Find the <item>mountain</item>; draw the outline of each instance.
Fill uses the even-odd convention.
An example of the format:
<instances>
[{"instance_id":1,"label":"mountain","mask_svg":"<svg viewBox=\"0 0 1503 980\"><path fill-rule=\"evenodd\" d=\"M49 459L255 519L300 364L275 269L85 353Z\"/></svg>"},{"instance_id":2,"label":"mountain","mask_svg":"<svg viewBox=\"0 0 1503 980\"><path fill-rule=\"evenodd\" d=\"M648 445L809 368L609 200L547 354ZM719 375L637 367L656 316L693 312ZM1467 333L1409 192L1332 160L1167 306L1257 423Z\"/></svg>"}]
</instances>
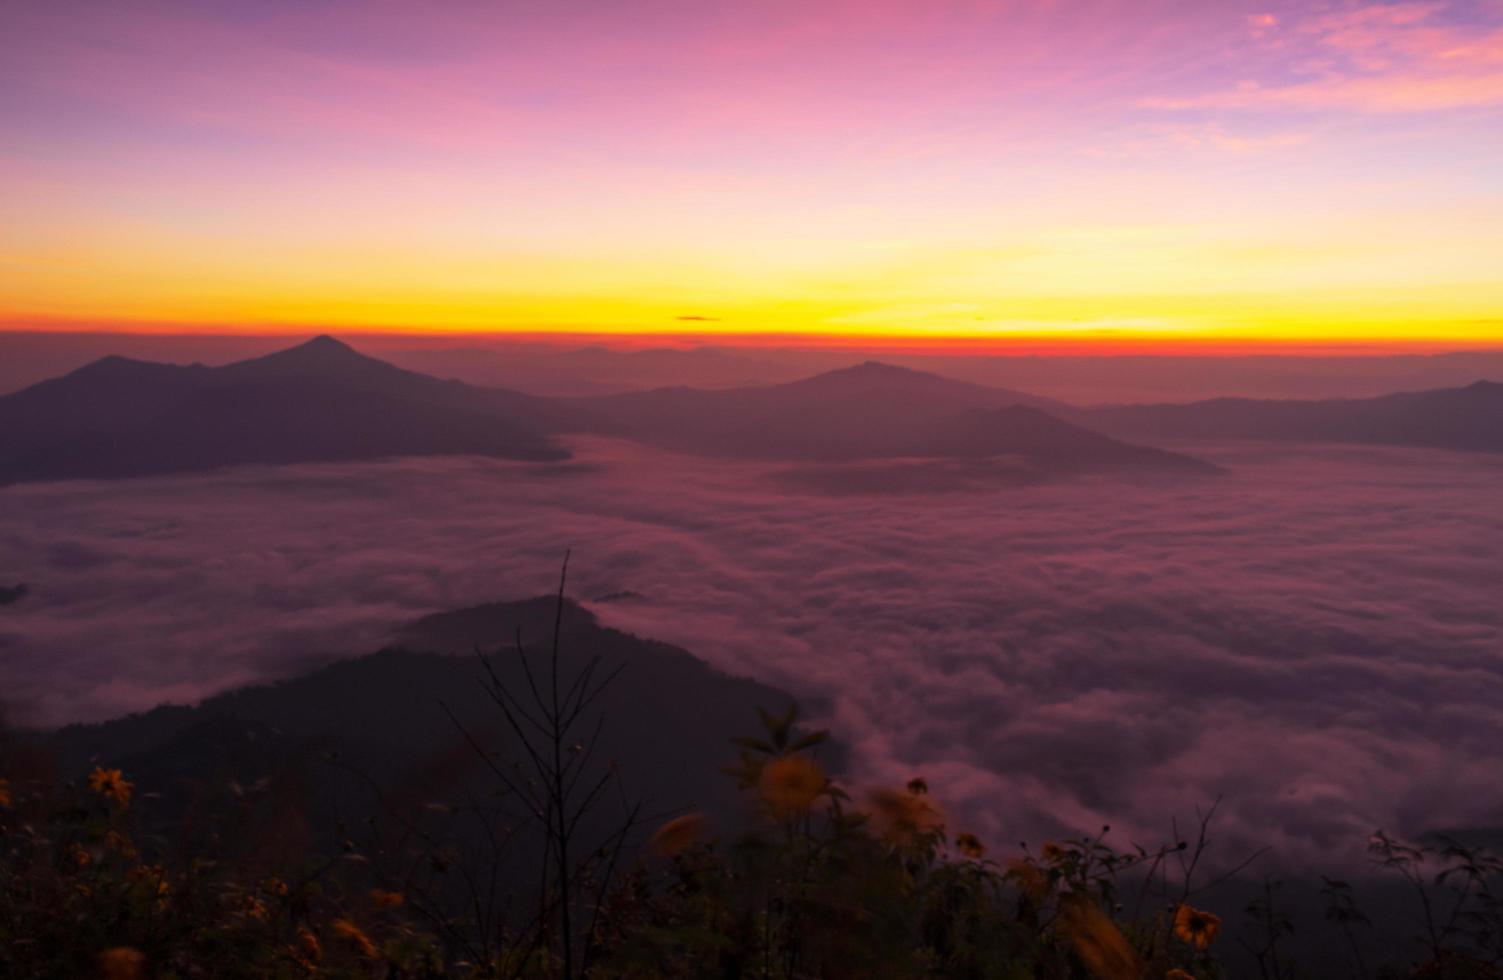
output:
<instances>
[{"instance_id":1,"label":"mountain","mask_svg":"<svg viewBox=\"0 0 1503 980\"><path fill-rule=\"evenodd\" d=\"M128 477L253 463L268 464L365 459L402 455L475 454L527 460L563 459L569 454L520 418L537 412L529 396L442 381L369 358L326 336L264 357L215 368L163 365L110 356L66 375L0 399L0 483L47 479Z\"/></svg>"},{"instance_id":2,"label":"mountain","mask_svg":"<svg viewBox=\"0 0 1503 980\"><path fill-rule=\"evenodd\" d=\"M676 451L714 456L824 462L907 457L950 458L1015 457L1055 474L1136 468L1211 473L1216 467L1180 455L1124 443L1054 417L1048 410L1069 410L1064 405L1011 390L975 385L905 368L868 362L785 384L713 390L678 387L575 400L577 417L596 432L629 438Z\"/></svg>"},{"instance_id":3,"label":"mountain","mask_svg":"<svg viewBox=\"0 0 1503 980\"><path fill-rule=\"evenodd\" d=\"M525 460L554 460L568 457L555 437L580 433L611 436L692 454L824 464L877 459L996 459L1026 470L1032 478L1135 469L1189 473L1213 472L1215 467L1180 455L1121 442L1055 417L1070 407L1023 393L964 382L872 361L793 382L726 389L664 388L599 397L550 398L432 378L358 353L336 339L319 337L296 347L221 367L175 366L111 357L0 399L0 484L31 480L129 477L240 465L359 460L406 455L474 454Z\"/></svg>"},{"instance_id":4,"label":"mountain","mask_svg":"<svg viewBox=\"0 0 1503 980\"><path fill-rule=\"evenodd\" d=\"M1184 404L1127 405L1105 406L1078 411L1073 417L1099 430L1126 437L1189 439L1239 439L1396 445L1467 451L1503 452L1503 383L1480 381L1465 387L1405 393L1363 399L1287 400L1220 399Z\"/></svg>"},{"instance_id":5,"label":"mountain","mask_svg":"<svg viewBox=\"0 0 1503 980\"><path fill-rule=\"evenodd\" d=\"M74 778L96 764L120 767L141 786L165 794L155 806L167 823L187 818L188 808L212 786L297 783L303 819L318 833L332 833L339 813L370 812L369 787L379 787L391 804L413 810L457 802L495 787L486 761L476 754L465 733L508 760L518 753L499 711L483 690L476 648L487 650L504 685L523 693L529 684L513 644L519 633L536 672L545 668L556 608L553 596L516 602L501 602L426 617L397 631L389 648L357 659L337 662L290 680L232 691L192 707L170 706L100 724L70 726L40 737L62 775ZM758 708L780 712L792 697L773 687L721 673L681 648L606 628L586 609L566 601L560 634L559 680L565 689L597 657L596 679L620 671L580 722L570 741L587 744L599 722L599 748L587 757L585 780L618 768L627 795L651 813L692 805L731 821L741 812L740 796L720 768L736 759L731 738L755 733Z\"/></svg>"},{"instance_id":6,"label":"mountain","mask_svg":"<svg viewBox=\"0 0 1503 980\"><path fill-rule=\"evenodd\" d=\"M1021 389L1079 405L1178 402L1224 397L1263 399L1360 398L1465 385L1479 378L1503 378L1503 349L1427 354L1320 356L1310 354L1225 356L918 353L889 350L879 355L884 362L983 385ZM688 383L705 389L784 383L841 367L873 355L857 350L696 342L689 346L627 349L492 336L448 340L356 334L344 336L352 345L400 367L441 378L547 396L595 396ZM56 376L106 354L121 354L141 360L222 364L276 350L277 339L255 334L167 335L11 330L0 337L0 396Z\"/></svg>"}]
</instances>

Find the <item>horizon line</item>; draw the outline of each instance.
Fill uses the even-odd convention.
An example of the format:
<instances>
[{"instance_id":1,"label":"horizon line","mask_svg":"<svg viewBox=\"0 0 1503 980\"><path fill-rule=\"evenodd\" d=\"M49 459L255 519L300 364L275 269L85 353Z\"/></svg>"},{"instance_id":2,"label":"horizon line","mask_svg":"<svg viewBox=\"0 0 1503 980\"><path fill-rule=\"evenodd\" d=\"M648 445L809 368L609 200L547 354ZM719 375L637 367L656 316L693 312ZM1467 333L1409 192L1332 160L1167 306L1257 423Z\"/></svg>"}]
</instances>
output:
<instances>
[{"instance_id":1,"label":"horizon line","mask_svg":"<svg viewBox=\"0 0 1503 980\"><path fill-rule=\"evenodd\" d=\"M1174 338L1128 333L1103 336L1103 330L1074 336L1046 332L987 335L968 333L839 333L771 330L657 331L603 328L595 329L434 329L412 326L264 323L232 324L205 322L86 320L11 323L0 320L0 336L140 337L158 339L287 340L290 345L322 335L371 341L384 348L401 341L448 342L473 346L524 344L569 348L598 347L617 350L737 348L770 350L861 351L914 355L998 357L1387 357L1503 353L1503 340L1494 343L1448 338L1430 340L1257 338L1244 336Z\"/></svg>"},{"instance_id":2,"label":"horizon line","mask_svg":"<svg viewBox=\"0 0 1503 980\"><path fill-rule=\"evenodd\" d=\"M559 326L473 328L367 323L274 322L206 322L195 320L102 319L48 316L0 316L0 335L49 335L59 337L221 338L225 340L304 340L326 334L336 337L358 337L385 347L402 340L430 343L532 344L554 347L604 347L621 350L666 349L688 350L709 347L773 350L856 350L904 355L1090 358L1131 358L1135 356L1165 356L1169 358L1244 358L1248 356L1380 358L1384 356L1431 356L1503 352L1503 336L1492 342L1474 337L1390 338L1274 335L1262 338L1242 332L1188 335L1142 328L1042 329L1002 333L977 331L801 331L797 329L586 328ZM679 323L719 322L712 317L678 318Z\"/></svg>"}]
</instances>

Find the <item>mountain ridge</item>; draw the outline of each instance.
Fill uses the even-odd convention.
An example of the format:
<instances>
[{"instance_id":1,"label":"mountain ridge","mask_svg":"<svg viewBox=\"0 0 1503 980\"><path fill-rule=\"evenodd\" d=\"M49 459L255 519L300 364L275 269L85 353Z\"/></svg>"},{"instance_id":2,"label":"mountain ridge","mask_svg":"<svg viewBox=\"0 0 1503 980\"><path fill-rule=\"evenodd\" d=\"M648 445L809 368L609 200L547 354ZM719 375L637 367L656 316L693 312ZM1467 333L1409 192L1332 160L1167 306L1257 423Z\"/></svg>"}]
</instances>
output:
<instances>
[{"instance_id":1,"label":"mountain ridge","mask_svg":"<svg viewBox=\"0 0 1503 980\"><path fill-rule=\"evenodd\" d=\"M107 358L0 399L0 483L73 478L115 478L207 470L232 465L340 461L407 455L476 454L535 461L564 460L570 455L546 435L507 417L506 397L411 372L359 353L329 336L261 357L213 368Z\"/></svg>"},{"instance_id":2,"label":"mountain ridge","mask_svg":"<svg viewBox=\"0 0 1503 980\"><path fill-rule=\"evenodd\" d=\"M327 334L288 348L219 367L165 365L112 356L0 399L0 483L73 478L117 478L214 469L230 465L349 461L398 456L470 454L528 461L552 461L570 458L558 437L579 434L621 437L661 448L710 456L796 461L931 457L1023 456L1043 475L1135 469L1212 473L1214 466L1180 455L1121 442L1058 417L1069 407L1012 390L991 388L872 360L791 382L726 389L679 386L587 398L548 398L435 378L366 355ZM1002 411L1024 406L1037 415Z\"/></svg>"},{"instance_id":3,"label":"mountain ridge","mask_svg":"<svg viewBox=\"0 0 1503 980\"><path fill-rule=\"evenodd\" d=\"M1367 398L1303 399L1266 399L1220 398L1180 404L1106 405L1075 411L1073 418L1106 432L1125 437L1187 439L1244 439L1291 442L1316 442L1406 446L1480 452L1503 452L1503 383L1482 379L1461 387L1400 392Z\"/></svg>"}]
</instances>

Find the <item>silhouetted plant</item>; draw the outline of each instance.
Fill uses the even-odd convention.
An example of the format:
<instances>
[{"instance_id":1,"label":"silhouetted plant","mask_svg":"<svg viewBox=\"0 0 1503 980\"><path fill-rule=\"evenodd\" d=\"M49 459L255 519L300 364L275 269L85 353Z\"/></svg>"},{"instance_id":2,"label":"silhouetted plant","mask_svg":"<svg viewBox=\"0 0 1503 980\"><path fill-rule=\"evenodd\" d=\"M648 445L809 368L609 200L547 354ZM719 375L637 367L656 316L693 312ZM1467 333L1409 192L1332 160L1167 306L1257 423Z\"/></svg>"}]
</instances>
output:
<instances>
[{"instance_id":1,"label":"silhouetted plant","mask_svg":"<svg viewBox=\"0 0 1503 980\"><path fill-rule=\"evenodd\" d=\"M581 840L587 818L603 801L609 789L621 787L614 763L597 775L590 770L606 720L601 713L587 729L587 715L625 665L602 675L600 657L590 657L573 677L562 677L560 652L569 557L566 552L557 592L552 635L543 662L535 665L518 629L512 652L526 682L521 691L506 683L494 660L498 655L476 650L486 692L501 714L511 738L506 754L486 747L445 704L445 711L512 800L521 804L521 820L530 822L544 840L534 916L519 929L507 933L521 939L502 951L499 976L521 976L535 971L569 980L587 974L598 952L599 915L630 833L638 826L641 804L627 805L622 794L624 816L599 839L587 844ZM502 850L512 842L514 830L494 845ZM492 854L492 868L501 858Z\"/></svg>"},{"instance_id":2,"label":"silhouetted plant","mask_svg":"<svg viewBox=\"0 0 1503 980\"><path fill-rule=\"evenodd\" d=\"M1336 924L1351 953L1350 965L1354 977L1364 977L1368 975L1366 960L1361 942L1357 940L1357 929L1370 927L1372 921L1358 908L1350 883L1322 875L1323 887L1320 894L1326 899L1325 919Z\"/></svg>"},{"instance_id":3,"label":"silhouetted plant","mask_svg":"<svg viewBox=\"0 0 1503 980\"><path fill-rule=\"evenodd\" d=\"M1261 894L1250 902L1245 910L1254 927L1252 934L1255 942L1242 941L1242 945L1254 956L1261 977L1267 980L1280 980L1289 975L1288 966L1279 952L1280 942L1295 931L1293 921L1278 907L1277 896L1283 882L1265 876Z\"/></svg>"},{"instance_id":4,"label":"silhouetted plant","mask_svg":"<svg viewBox=\"0 0 1503 980\"><path fill-rule=\"evenodd\" d=\"M1499 888L1503 883L1503 860L1481 848L1470 847L1442 835L1433 846L1399 841L1380 830L1369 839L1369 854L1378 868L1400 876L1415 899L1421 932L1416 938L1430 957L1423 967L1426 976L1463 978L1503 975L1496 969L1503 961L1503 918L1500 914Z\"/></svg>"}]
</instances>

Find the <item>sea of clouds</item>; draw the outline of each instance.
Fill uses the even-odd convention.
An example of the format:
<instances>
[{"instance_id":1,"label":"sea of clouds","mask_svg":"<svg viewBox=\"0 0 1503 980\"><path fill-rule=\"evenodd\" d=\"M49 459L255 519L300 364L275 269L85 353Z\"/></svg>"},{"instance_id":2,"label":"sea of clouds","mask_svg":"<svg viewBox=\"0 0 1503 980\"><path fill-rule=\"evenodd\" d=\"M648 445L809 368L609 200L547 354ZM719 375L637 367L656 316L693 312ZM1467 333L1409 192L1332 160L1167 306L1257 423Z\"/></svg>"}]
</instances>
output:
<instances>
[{"instance_id":1,"label":"sea of clouds","mask_svg":"<svg viewBox=\"0 0 1503 980\"><path fill-rule=\"evenodd\" d=\"M722 668L784 686L807 699L854 750L853 780L890 783L922 773L960 823L1000 840L1116 825L1119 839L1164 840L1168 821L1224 795L1219 838L1233 849L1268 843L1287 861L1360 849L1367 831L1503 826L1503 509L1498 492L1503 460L1413 450L1195 448L1231 470L1228 476L1184 482L1090 480L1042 485L991 484L973 472L937 480L882 479L924 492L832 493L810 488L850 483L765 464L710 462L586 440L572 463L543 465L460 458L233 470L205 476L23 486L0 490L0 584L29 583L30 595L0 610L4 710L30 726L102 718L290 673L377 647L393 627L427 612L551 591L564 549L573 548L569 590L611 625L682 645Z\"/></svg>"}]
</instances>

